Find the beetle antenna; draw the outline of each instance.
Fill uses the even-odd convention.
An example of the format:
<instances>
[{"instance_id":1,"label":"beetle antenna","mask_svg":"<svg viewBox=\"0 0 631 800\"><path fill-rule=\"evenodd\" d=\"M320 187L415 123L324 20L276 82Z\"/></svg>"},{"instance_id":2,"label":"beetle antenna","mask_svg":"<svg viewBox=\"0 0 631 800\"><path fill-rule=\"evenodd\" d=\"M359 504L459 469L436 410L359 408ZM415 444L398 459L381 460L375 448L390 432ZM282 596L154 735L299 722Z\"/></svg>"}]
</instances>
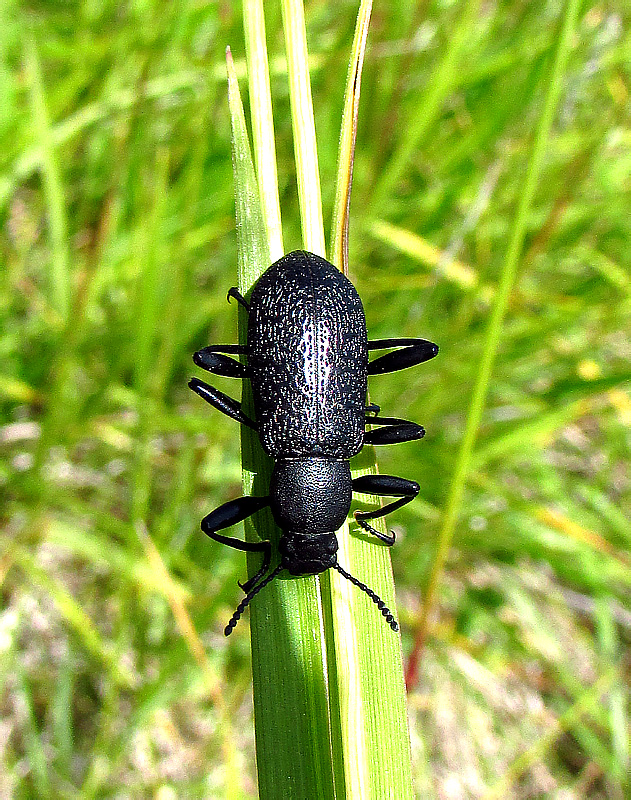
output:
<instances>
[{"instance_id":1,"label":"beetle antenna","mask_svg":"<svg viewBox=\"0 0 631 800\"><path fill-rule=\"evenodd\" d=\"M281 563L273 571L249 592L238 605L233 615L224 630L225 636L229 636L233 629L236 627L237 623L245 609L256 595L280 573L285 568Z\"/></svg>"},{"instance_id":2,"label":"beetle antenna","mask_svg":"<svg viewBox=\"0 0 631 800\"><path fill-rule=\"evenodd\" d=\"M395 632L400 629L393 615L382 599L371 589L365 584L345 570L337 561L333 566L340 574L368 595L371 600L376 604L386 621Z\"/></svg>"}]
</instances>

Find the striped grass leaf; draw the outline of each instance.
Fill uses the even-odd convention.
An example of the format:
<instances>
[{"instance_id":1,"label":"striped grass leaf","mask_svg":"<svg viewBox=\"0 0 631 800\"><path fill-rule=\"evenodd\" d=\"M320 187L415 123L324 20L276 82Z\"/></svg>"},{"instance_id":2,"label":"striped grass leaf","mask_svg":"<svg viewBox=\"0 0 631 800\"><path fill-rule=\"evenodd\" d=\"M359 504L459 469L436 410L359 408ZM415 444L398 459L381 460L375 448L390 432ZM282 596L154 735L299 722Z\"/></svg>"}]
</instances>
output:
<instances>
[{"instance_id":1,"label":"striped grass leaf","mask_svg":"<svg viewBox=\"0 0 631 800\"><path fill-rule=\"evenodd\" d=\"M282 11L287 59L289 88L299 202L304 246L306 250L326 258L317 148L311 91L304 10L302 0L282 0Z\"/></svg>"},{"instance_id":2,"label":"striped grass leaf","mask_svg":"<svg viewBox=\"0 0 631 800\"><path fill-rule=\"evenodd\" d=\"M352 46L343 107L338 158L336 190L333 213L330 251L332 262L348 276L348 246L350 202L361 85L361 78L373 0L362 0L358 14Z\"/></svg>"},{"instance_id":3,"label":"striped grass leaf","mask_svg":"<svg viewBox=\"0 0 631 800\"><path fill-rule=\"evenodd\" d=\"M332 629L326 629L331 688L331 713L334 748L341 748L336 762L343 765L346 798L389 797L405 798L413 796L410 746L400 640L369 607L371 603L339 574L330 572L323 580L323 598L330 601L329 621ZM362 70L372 3L364 0L359 9L347 78L340 138L336 191L331 240L331 261L348 273L348 222ZM379 594L390 608L394 608L394 583L388 548L367 537L351 535L347 523L338 534L340 545L338 557L345 567ZM363 453L352 462L353 476L377 473L375 448L365 447ZM374 497L360 496L359 505L374 505ZM375 520L382 532L386 531L385 521Z\"/></svg>"},{"instance_id":4,"label":"striped grass leaf","mask_svg":"<svg viewBox=\"0 0 631 800\"><path fill-rule=\"evenodd\" d=\"M326 679L326 669L319 588L315 576L298 579L275 579L256 599L251 608L252 661L257 765L260 797L269 798L334 797ZM231 58L228 53L229 102L231 115L239 266L239 289L246 294L270 263L269 246L238 85ZM243 490L248 494L263 495L268 493L272 463L262 450L256 434L242 425ZM266 539L278 543L279 534L268 511L264 511L245 523L246 539L255 541ZM239 309L239 339L245 343L247 323L244 312ZM243 400L246 411L253 408L246 382ZM259 568L260 556L250 560L250 575Z\"/></svg>"},{"instance_id":5,"label":"striped grass leaf","mask_svg":"<svg viewBox=\"0 0 631 800\"><path fill-rule=\"evenodd\" d=\"M253 137L253 149L262 209L269 247L270 261L275 261L284 255L278 186L269 67L266 43L263 0L244 0L243 7L248 79Z\"/></svg>"}]
</instances>

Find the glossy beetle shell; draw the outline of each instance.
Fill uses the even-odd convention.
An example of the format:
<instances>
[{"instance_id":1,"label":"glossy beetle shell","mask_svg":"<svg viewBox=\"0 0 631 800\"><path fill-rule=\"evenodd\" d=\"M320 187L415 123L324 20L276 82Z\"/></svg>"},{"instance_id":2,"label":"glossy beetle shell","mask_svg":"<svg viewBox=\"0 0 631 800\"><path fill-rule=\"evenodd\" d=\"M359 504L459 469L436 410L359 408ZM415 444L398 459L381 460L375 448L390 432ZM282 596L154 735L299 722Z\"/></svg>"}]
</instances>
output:
<instances>
[{"instance_id":1,"label":"glossy beetle shell","mask_svg":"<svg viewBox=\"0 0 631 800\"><path fill-rule=\"evenodd\" d=\"M271 265L258 281L251 294L248 333L248 359L257 421L263 449L274 458L297 458L312 456L348 460L361 449L364 437L367 384L368 354L365 314L358 294L351 282L335 267L319 256L302 251L294 251Z\"/></svg>"}]
</instances>

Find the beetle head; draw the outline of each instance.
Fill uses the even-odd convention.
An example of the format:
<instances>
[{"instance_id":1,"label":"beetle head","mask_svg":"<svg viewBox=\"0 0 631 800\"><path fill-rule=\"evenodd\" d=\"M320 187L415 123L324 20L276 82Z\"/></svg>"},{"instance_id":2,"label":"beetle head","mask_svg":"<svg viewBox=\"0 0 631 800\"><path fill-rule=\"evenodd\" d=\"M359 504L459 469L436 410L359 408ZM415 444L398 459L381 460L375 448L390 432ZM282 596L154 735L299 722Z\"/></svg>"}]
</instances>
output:
<instances>
[{"instance_id":1,"label":"beetle head","mask_svg":"<svg viewBox=\"0 0 631 800\"><path fill-rule=\"evenodd\" d=\"M334 532L328 532L312 535L296 532L289 532L282 536L279 542L279 550L282 559L281 564L294 576L316 574L324 571L334 566L337 562L338 541Z\"/></svg>"}]
</instances>

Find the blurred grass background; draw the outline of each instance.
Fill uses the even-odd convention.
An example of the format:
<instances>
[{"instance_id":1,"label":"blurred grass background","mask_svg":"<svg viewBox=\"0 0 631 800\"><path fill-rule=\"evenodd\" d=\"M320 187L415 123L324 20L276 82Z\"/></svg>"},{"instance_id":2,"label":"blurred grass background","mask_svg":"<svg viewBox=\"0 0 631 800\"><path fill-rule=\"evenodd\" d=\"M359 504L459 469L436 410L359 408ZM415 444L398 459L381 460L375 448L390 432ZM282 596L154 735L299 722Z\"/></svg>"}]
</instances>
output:
<instances>
[{"instance_id":1,"label":"blurred grass background","mask_svg":"<svg viewBox=\"0 0 631 800\"><path fill-rule=\"evenodd\" d=\"M247 622L226 642L221 631L240 594L235 581L246 574L243 556L202 537L199 518L240 491L238 430L187 391L191 352L208 343L236 341L236 314L224 296L237 277L224 49L229 43L244 73L241 8L229 2L7 2L0 10L0 386L1 654L0 797L250 798L256 796ZM631 11L627 5L584 4L534 205L469 481L415 685L409 695L417 794L424 798L628 798L631 590L631 246ZM418 420L429 430L424 442L379 449L380 470L419 480L422 496L392 518L399 539L393 553L405 658L412 652L444 505L477 369L488 315L520 191L563 7L560 2L390 2L374 7L363 79L350 230L350 271L365 303L370 337L424 336L440 343L440 357L423 368L371 380L371 398L390 413ZM342 99L357 3L312 1L306 7L325 219L331 214ZM266 6L285 247L301 245L279 6ZM234 394L236 383L218 378L219 387Z\"/></svg>"}]
</instances>

